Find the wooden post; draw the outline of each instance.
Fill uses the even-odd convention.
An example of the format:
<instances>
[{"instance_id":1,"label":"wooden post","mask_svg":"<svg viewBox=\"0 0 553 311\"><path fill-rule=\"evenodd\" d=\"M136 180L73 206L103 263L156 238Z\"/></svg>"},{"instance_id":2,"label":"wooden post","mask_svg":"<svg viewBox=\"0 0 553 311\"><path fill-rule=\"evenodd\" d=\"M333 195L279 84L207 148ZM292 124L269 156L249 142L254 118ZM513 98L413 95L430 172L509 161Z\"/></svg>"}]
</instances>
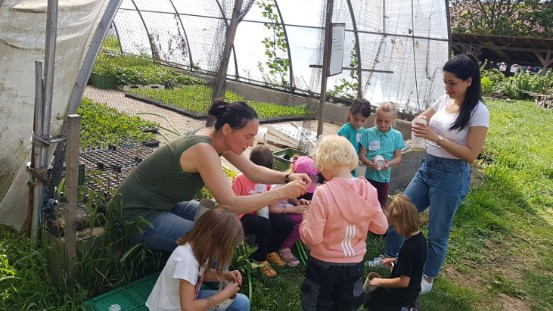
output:
<instances>
[{"instance_id":1,"label":"wooden post","mask_svg":"<svg viewBox=\"0 0 553 311\"><path fill-rule=\"evenodd\" d=\"M216 77L214 83L212 99L213 100L224 96L225 87L227 70L233 44L238 24L238 20L243 1L244 0L235 0L234 7L231 19L230 24L227 29L226 38L223 53ZM212 126L216 119L212 116L208 116L206 126Z\"/></svg>"},{"instance_id":2,"label":"wooden post","mask_svg":"<svg viewBox=\"0 0 553 311\"><path fill-rule=\"evenodd\" d=\"M68 189L68 193L67 197L68 201L67 207L65 211L65 220L64 233L65 245L66 269L71 289L74 284L74 277L72 267L73 259L76 255L76 233L75 226L76 208L78 192L79 159L80 141L80 116L73 114L67 116L67 127L66 156L66 185Z\"/></svg>"},{"instance_id":3,"label":"wooden post","mask_svg":"<svg viewBox=\"0 0 553 311\"><path fill-rule=\"evenodd\" d=\"M324 45L323 62L321 84L320 100L318 112L318 120L317 137L322 136L324 122L323 115L324 104L326 99L327 78L329 74L330 61L331 57L332 45L332 27L333 5L333 0L327 0L326 14L325 31Z\"/></svg>"}]
</instances>

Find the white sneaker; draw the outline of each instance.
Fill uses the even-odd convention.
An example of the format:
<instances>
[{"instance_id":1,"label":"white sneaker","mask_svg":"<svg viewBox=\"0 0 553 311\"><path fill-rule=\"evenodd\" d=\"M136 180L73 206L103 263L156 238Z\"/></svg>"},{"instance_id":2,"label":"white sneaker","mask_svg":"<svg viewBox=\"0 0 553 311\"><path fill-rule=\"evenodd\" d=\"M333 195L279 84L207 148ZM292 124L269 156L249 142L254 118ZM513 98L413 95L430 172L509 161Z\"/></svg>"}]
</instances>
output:
<instances>
[{"instance_id":1,"label":"white sneaker","mask_svg":"<svg viewBox=\"0 0 553 311\"><path fill-rule=\"evenodd\" d=\"M433 282L428 282L424 276L421 281L421 288L420 295L426 294L427 293L431 291L433 284Z\"/></svg>"},{"instance_id":2,"label":"white sneaker","mask_svg":"<svg viewBox=\"0 0 553 311\"><path fill-rule=\"evenodd\" d=\"M379 256L375 258L372 260L365 261L364 265L365 267L374 268L385 267L382 265L382 261L384 257L384 255L379 255Z\"/></svg>"}]
</instances>

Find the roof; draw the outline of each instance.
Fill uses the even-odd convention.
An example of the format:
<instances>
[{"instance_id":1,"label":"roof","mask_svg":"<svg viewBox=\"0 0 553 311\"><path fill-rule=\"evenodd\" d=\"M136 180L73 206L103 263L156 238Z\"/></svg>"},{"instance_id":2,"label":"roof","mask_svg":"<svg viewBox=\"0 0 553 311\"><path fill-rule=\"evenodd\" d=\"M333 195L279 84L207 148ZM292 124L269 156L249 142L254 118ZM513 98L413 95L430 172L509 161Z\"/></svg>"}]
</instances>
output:
<instances>
[{"instance_id":1,"label":"roof","mask_svg":"<svg viewBox=\"0 0 553 311\"><path fill-rule=\"evenodd\" d=\"M458 33L453 33L451 37L452 43L451 47L455 53L472 52L480 59L488 59L492 61L501 61L512 64L529 65L543 65L537 54L538 54L545 60L553 58L553 39L501 36L494 36L470 34Z\"/></svg>"}]
</instances>

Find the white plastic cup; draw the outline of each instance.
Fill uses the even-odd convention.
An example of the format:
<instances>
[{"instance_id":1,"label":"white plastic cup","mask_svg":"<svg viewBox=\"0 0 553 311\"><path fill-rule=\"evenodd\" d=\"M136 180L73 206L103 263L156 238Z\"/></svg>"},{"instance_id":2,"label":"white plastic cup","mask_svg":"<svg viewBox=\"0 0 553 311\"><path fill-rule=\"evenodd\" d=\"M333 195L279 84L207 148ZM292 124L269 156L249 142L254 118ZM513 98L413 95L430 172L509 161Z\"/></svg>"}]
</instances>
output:
<instances>
[{"instance_id":1,"label":"white plastic cup","mask_svg":"<svg viewBox=\"0 0 553 311\"><path fill-rule=\"evenodd\" d=\"M256 211L256 214L259 216L264 217L268 219L269 219L269 208L268 206L264 206Z\"/></svg>"},{"instance_id":2,"label":"white plastic cup","mask_svg":"<svg viewBox=\"0 0 553 311\"><path fill-rule=\"evenodd\" d=\"M369 293L378 288L374 286L369 286L369 281L373 279L374 278L381 278L381 277L378 273L374 272L370 272L366 279L365 283L364 284L364 289L366 293Z\"/></svg>"},{"instance_id":3,"label":"white plastic cup","mask_svg":"<svg viewBox=\"0 0 553 311\"><path fill-rule=\"evenodd\" d=\"M210 209L215 208L215 204L212 200L208 199L203 199L198 203L200 203L195 216L194 218L194 222L202 215Z\"/></svg>"},{"instance_id":4,"label":"white plastic cup","mask_svg":"<svg viewBox=\"0 0 553 311\"><path fill-rule=\"evenodd\" d=\"M366 172L367 168L367 166L365 165L359 165L354 171L355 177L365 177Z\"/></svg>"},{"instance_id":5,"label":"white plastic cup","mask_svg":"<svg viewBox=\"0 0 553 311\"><path fill-rule=\"evenodd\" d=\"M423 137L419 137L415 136L413 131L411 131L411 148L413 151L422 152L426 151L426 139ZM418 117L412 120L412 126L419 125L426 125L428 121L424 118L420 118Z\"/></svg>"},{"instance_id":6,"label":"white plastic cup","mask_svg":"<svg viewBox=\"0 0 553 311\"><path fill-rule=\"evenodd\" d=\"M263 193L267 191L267 186L264 184L255 184L255 192L258 193Z\"/></svg>"},{"instance_id":7,"label":"white plastic cup","mask_svg":"<svg viewBox=\"0 0 553 311\"><path fill-rule=\"evenodd\" d=\"M381 155L376 155L373 159L375 163L377 166L377 170L379 171L383 169L385 165L385 160L383 156Z\"/></svg>"}]
</instances>

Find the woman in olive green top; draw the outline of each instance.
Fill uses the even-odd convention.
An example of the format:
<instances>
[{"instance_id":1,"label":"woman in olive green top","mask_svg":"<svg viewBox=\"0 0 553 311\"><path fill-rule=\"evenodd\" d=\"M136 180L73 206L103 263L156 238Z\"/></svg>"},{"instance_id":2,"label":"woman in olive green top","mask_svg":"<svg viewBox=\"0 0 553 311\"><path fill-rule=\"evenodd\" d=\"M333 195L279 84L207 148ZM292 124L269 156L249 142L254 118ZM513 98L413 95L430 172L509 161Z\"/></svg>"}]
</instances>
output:
<instances>
[{"instance_id":1,"label":"woman in olive green top","mask_svg":"<svg viewBox=\"0 0 553 311\"><path fill-rule=\"evenodd\" d=\"M117 190L122 196L123 206L118 221L126 224L135 223L136 228L130 236L131 240L144 243L155 249L172 252L177 245L175 241L191 229L199 203L193 200L200 189L205 185L219 204L227 206L237 214L248 213L283 199L304 195L310 184L310 178L305 174L288 174L256 165L241 154L252 145L260 124L255 110L243 102L232 102L215 101L207 113L217 118L213 128L204 128L185 136L180 137L159 148L130 173ZM247 196L235 196L222 167L220 156L224 157L252 181L267 184L287 183L277 190Z\"/></svg>"}]
</instances>

